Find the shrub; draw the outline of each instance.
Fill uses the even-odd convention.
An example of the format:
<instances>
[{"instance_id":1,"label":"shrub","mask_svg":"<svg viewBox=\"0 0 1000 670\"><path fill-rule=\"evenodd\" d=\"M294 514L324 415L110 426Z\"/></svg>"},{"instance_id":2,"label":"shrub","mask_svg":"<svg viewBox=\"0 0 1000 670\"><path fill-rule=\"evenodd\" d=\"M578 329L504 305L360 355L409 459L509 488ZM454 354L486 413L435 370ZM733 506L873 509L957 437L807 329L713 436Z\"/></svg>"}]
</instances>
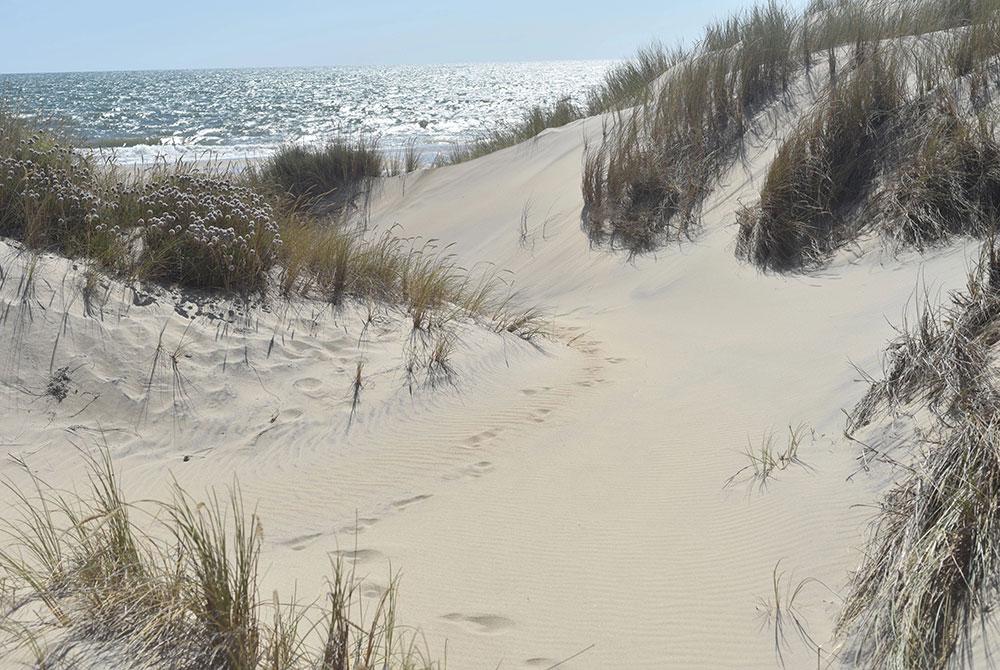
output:
<instances>
[{"instance_id":1,"label":"shrub","mask_svg":"<svg viewBox=\"0 0 1000 670\"><path fill-rule=\"evenodd\" d=\"M246 292L260 289L266 284L269 271L275 262L278 249L282 243L272 208L258 192L225 178L183 174L164 175L146 184L135 199L135 208L145 216L137 221L143 242L140 262L147 276L194 287L235 289Z\"/></svg>"},{"instance_id":2,"label":"shrub","mask_svg":"<svg viewBox=\"0 0 1000 670\"><path fill-rule=\"evenodd\" d=\"M98 187L93 168L87 160L77 155L69 148L56 143L51 136L28 132L26 128L14 119L0 115L0 234L23 240L28 247L58 251L70 255L87 255L98 258L102 264L111 266L124 255L124 243L117 227L101 225L103 221L113 220L118 204L102 195Z\"/></svg>"},{"instance_id":3,"label":"shrub","mask_svg":"<svg viewBox=\"0 0 1000 670\"><path fill-rule=\"evenodd\" d=\"M25 125L11 116L0 114L0 130L4 133L0 151L0 234L22 240L29 248L55 251L73 257L89 258L107 270L130 277L162 280L199 288L222 288L246 292L263 288L281 242L272 208L262 195L228 177L208 177L159 169L144 177L122 175L111 166L99 172L87 159L43 133L29 133Z\"/></svg>"}]
</instances>

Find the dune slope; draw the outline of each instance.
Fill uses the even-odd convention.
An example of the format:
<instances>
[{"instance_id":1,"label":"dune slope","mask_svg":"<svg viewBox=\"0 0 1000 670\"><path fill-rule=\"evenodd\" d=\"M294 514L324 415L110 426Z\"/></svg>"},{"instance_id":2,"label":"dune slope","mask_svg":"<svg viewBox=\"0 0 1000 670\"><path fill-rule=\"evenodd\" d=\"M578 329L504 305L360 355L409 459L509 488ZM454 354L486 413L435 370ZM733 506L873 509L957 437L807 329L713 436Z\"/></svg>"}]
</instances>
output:
<instances>
[{"instance_id":1,"label":"dune slope","mask_svg":"<svg viewBox=\"0 0 1000 670\"><path fill-rule=\"evenodd\" d=\"M885 471L864 468L858 447L842 438L843 414L865 391L852 364L871 371L921 283L940 292L963 283L972 248L959 246L921 256L841 253L824 272L802 276L763 275L733 259L735 207L752 199L777 142L761 137L706 202L704 228L694 240L629 262L620 254L591 247L580 225L580 181L585 143L601 133L601 119L586 119L482 159L385 181L370 213L373 226L448 244L469 268L508 270L525 301L543 304L551 316L551 337L534 344L468 323L460 324L454 379L411 386L401 372L408 332L404 316L387 311L368 329L360 305L338 312L306 302L234 316L224 304L211 314L182 313L168 294L146 298L114 284L96 314L80 299L80 272L62 258L42 257L30 296L22 290L26 259L4 245L3 396L0 443L58 486L79 484L74 444L107 443L134 497L162 496L173 478L194 493L237 480L264 520L264 584L285 592L318 593L333 551L342 553L378 584L392 567L402 572L401 619L423 630L433 651L446 652L450 668L545 668L572 656L562 667L771 668L776 662L773 603L776 577L781 599L809 578L793 605L826 662L838 595L858 560L865 523L887 482ZM748 481L725 482L746 465L745 445L805 425L799 459L761 490ZM776 640L788 667L814 667L817 658L786 621L787 642ZM360 405L352 411L352 377L361 358L366 372ZM70 380L64 400L47 393L54 375L64 367ZM18 480L19 468L8 459L0 473Z\"/></svg>"}]
</instances>

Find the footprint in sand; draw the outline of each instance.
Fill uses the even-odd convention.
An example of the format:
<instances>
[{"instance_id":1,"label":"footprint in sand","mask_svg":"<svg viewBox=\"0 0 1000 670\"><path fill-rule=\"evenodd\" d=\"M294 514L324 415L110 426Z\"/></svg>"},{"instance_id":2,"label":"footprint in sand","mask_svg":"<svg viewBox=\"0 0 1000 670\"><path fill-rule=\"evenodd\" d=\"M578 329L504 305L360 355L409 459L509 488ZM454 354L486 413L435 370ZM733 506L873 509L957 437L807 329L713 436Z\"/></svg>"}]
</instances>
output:
<instances>
[{"instance_id":1,"label":"footprint in sand","mask_svg":"<svg viewBox=\"0 0 1000 670\"><path fill-rule=\"evenodd\" d=\"M499 434L499 430L487 430L474 435L463 441L468 446L473 447L477 446L486 441L495 438Z\"/></svg>"},{"instance_id":2,"label":"footprint in sand","mask_svg":"<svg viewBox=\"0 0 1000 670\"><path fill-rule=\"evenodd\" d=\"M278 543L279 544L288 547L294 551L300 551L304 549L308 546L315 540L323 535L323 533L317 532L294 537L288 540Z\"/></svg>"},{"instance_id":3,"label":"footprint in sand","mask_svg":"<svg viewBox=\"0 0 1000 670\"><path fill-rule=\"evenodd\" d=\"M385 586L372 582L365 582L361 588L361 593L363 597L374 599L379 599L385 594L387 590Z\"/></svg>"},{"instance_id":4,"label":"footprint in sand","mask_svg":"<svg viewBox=\"0 0 1000 670\"><path fill-rule=\"evenodd\" d=\"M474 476L481 476L493 470L493 464L488 461L480 461L467 467L466 472Z\"/></svg>"},{"instance_id":5,"label":"footprint in sand","mask_svg":"<svg viewBox=\"0 0 1000 670\"><path fill-rule=\"evenodd\" d=\"M444 476L444 480L455 480L467 477L471 477L478 478L492 471L494 467L492 463L488 461L480 461L466 466L455 472Z\"/></svg>"},{"instance_id":6,"label":"footprint in sand","mask_svg":"<svg viewBox=\"0 0 1000 670\"><path fill-rule=\"evenodd\" d=\"M430 494L422 494L395 501L390 504L397 510L402 510L414 504L428 499L432 497Z\"/></svg>"},{"instance_id":7,"label":"footprint in sand","mask_svg":"<svg viewBox=\"0 0 1000 670\"><path fill-rule=\"evenodd\" d=\"M378 517L360 517L355 522L337 529L336 532L338 535L349 534L356 534L369 528L380 520Z\"/></svg>"},{"instance_id":8,"label":"footprint in sand","mask_svg":"<svg viewBox=\"0 0 1000 670\"><path fill-rule=\"evenodd\" d=\"M323 389L323 382L317 378L307 377L295 381L292 386L302 394L313 399L320 399L328 395Z\"/></svg>"},{"instance_id":9,"label":"footprint in sand","mask_svg":"<svg viewBox=\"0 0 1000 670\"><path fill-rule=\"evenodd\" d=\"M460 613L452 613L441 616L445 620L463 625L474 632L485 634L497 634L514 627L516 622L498 615L488 614L467 615Z\"/></svg>"},{"instance_id":10,"label":"footprint in sand","mask_svg":"<svg viewBox=\"0 0 1000 670\"><path fill-rule=\"evenodd\" d=\"M383 554L377 550L367 549L358 549L354 550L337 550L332 553L355 564L363 564L377 561L383 558Z\"/></svg>"}]
</instances>

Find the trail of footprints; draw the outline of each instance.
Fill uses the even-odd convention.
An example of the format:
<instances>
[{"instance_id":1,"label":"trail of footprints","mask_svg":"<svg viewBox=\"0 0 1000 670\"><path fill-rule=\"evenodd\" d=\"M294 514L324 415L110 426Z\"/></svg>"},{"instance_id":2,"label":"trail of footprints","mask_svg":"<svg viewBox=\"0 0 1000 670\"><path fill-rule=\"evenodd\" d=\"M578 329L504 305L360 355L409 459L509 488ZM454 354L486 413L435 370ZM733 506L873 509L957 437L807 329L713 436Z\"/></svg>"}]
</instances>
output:
<instances>
[{"instance_id":1,"label":"trail of footprints","mask_svg":"<svg viewBox=\"0 0 1000 670\"><path fill-rule=\"evenodd\" d=\"M591 340L582 341L576 340L569 345L586 355L588 361L579 369L580 375L559 385L520 389L520 393L529 401L530 408L519 407L494 418L497 424L457 440L458 447L473 452L485 452L509 431L517 432L531 426L545 423L564 405L585 389L589 389L609 382L603 375L607 365L615 365L625 362L624 358L602 357L598 342ZM439 618L475 634L486 635L502 634L517 625L513 620L494 613L475 613L449 612ZM337 535L356 534L376 523L387 514L400 513L431 498L432 494L417 494L388 503L373 516L359 519L349 527L338 529ZM442 480L449 481L486 476L495 469L494 463L481 457L457 470L443 474ZM373 549L336 550L335 555L357 566L383 563L387 558L380 552ZM285 544L294 550L301 550L325 534L313 533L288 540ZM363 595L377 599L385 592L385 586L374 582L364 584ZM549 667L554 661L546 656L525 659L523 666L527 668ZM296 385L301 392L318 391L308 378Z\"/></svg>"}]
</instances>

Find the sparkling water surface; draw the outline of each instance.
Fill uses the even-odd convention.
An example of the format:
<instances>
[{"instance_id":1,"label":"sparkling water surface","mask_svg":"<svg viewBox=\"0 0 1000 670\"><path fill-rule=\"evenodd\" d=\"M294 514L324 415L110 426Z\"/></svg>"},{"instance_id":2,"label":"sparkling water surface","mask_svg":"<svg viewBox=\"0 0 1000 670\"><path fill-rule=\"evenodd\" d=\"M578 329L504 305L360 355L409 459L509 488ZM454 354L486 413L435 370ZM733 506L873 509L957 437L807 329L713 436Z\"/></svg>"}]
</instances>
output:
<instances>
[{"instance_id":1,"label":"sparkling water surface","mask_svg":"<svg viewBox=\"0 0 1000 670\"><path fill-rule=\"evenodd\" d=\"M285 142L321 143L338 135L363 133L379 138L381 147L390 153L414 142L427 161L454 145L468 143L485 132L515 121L533 104L548 104L568 95L579 103L612 63L607 61L555 61L545 62L380 67L285 68L209 70L20 74L0 74L0 102L22 115L58 125L82 143L112 149L120 162L147 162L162 154L169 159L250 158L266 156Z\"/></svg>"}]
</instances>

